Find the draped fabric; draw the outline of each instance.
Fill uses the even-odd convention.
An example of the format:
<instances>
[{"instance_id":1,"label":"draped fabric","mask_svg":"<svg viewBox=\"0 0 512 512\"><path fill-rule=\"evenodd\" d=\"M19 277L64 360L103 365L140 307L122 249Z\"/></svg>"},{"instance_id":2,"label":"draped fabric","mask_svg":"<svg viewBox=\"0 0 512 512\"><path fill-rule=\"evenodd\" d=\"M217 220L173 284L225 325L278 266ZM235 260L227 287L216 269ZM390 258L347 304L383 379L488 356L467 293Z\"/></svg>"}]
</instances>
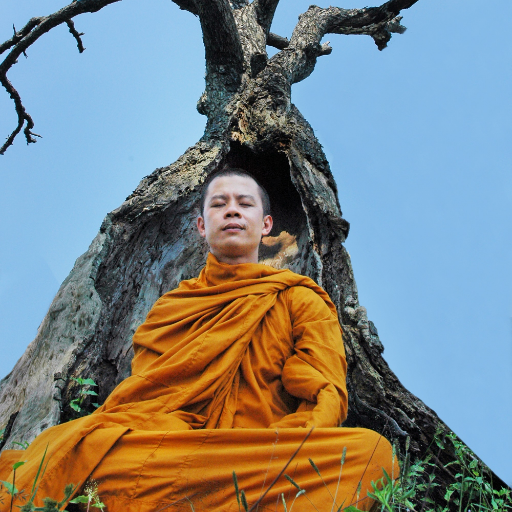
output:
<instances>
[{"instance_id":1,"label":"draped fabric","mask_svg":"<svg viewBox=\"0 0 512 512\"><path fill-rule=\"evenodd\" d=\"M252 502L256 501L269 477L277 474L312 426L316 428L294 462L294 475L308 483L307 500L301 495L301 510L308 510L310 495L330 509L334 499L306 459L310 458L323 468L322 476L327 484L336 488L343 446L348 451L336 501L350 503L365 495L371 481L382 477L381 466L392 469L390 444L376 433L362 429L337 428L346 417L347 404L345 355L336 310L326 293L310 279L287 270L278 270L259 264L225 265L210 254L206 265L197 279L182 282L178 288L161 296L133 337L135 355L132 364L132 376L121 382L95 414L48 429L39 436L25 452L6 451L0 458L0 478L7 480L13 460L27 460L16 472L16 487L29 489L47 445L49 462L37 495L60 499L66 483L84 484L90 477L98 481L100 496L110 511L151 512L159 509L180 510L214 511L239 510L232 483L232 471L240 472L240 482ZM289 481L280 479L258 510L275 509L275 502L282 492L290 494ZM371 504L370 500L363 500L363 509ZM6 499L0 510L6 510Z\"/></svg>"}]
</instances>

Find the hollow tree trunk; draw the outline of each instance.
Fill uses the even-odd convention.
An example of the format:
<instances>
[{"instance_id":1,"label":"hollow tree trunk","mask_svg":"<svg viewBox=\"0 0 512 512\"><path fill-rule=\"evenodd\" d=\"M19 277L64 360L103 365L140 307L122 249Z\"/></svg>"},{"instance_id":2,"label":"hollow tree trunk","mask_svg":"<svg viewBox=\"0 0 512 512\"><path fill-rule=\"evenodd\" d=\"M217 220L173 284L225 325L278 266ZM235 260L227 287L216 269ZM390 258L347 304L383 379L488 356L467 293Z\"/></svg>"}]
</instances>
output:
<instances>
[{"instance_id":1,"label":"hollow tree trunk","mask_svg":"<svg viewBox=\"0 0 512 512\"><path fill-rule=\"evenodd\" d=\"M291 102L291 86L311 74L318 56L329 54L330 48L319 43L325 32L352 33L370 33L379 45L400 25L395 12L374 19L371 25L352 24L345 30L331 15L336 8L322 9L313 6L301 16L290 42L268 32L277 0L250 3L218 1L205 2L175 2L198 15L202 24L207 62L206 89L198 104L198 110L209 118L203 138L175 162L148 175L120 207L107 215L87 252L79 258L55 298L35 338L10 374L0 382L0 425L9 423L6 433L6 447L14 441L30 441L45 428L75 417L69 402L78 395L78 385L72 378L91 378L97 381L100 404L117 384L130 374L132 335L158 297L177 286L181 280L197 276L205 261L207 249L195 229L201 185L207 177L225 164L242 167L254 173L269 192L273 207L274 229L263 241L260 261L308 275L327 291L337 307L344 334L348 363L349 413L345 426L362 426L376 430L403 445L410 436L412 457L424 455L437 430L449 431L435 413L402 386L382 357L383 348L375 328L359 301L349 256L343 245L350 227L342 217L335 184L328 163L313 130ZM266 53L267 40L283 48L269 60ZM446 485L452 481L449 473L439 469L438 481ZM441 453L441 463L450 459L450 450ZM494 483L505 485L494 475ZM402 1L402 8L414 4Z\"/></svg>"}]
</instances>

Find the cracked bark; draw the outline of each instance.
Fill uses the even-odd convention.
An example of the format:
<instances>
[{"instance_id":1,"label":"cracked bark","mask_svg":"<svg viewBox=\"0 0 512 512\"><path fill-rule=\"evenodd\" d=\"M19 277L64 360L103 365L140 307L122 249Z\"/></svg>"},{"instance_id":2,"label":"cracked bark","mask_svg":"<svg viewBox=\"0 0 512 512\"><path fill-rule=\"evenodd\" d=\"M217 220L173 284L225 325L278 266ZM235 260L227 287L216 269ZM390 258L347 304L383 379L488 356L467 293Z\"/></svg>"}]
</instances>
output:
<instances>
[{"instance_id":1,"label":"cracked bark","mask_svg":"<svg viewBox=\"0 0 512 512\"><path fill-rule=\"evenodd\" d=\"M174 3L198 16L203 30L206 59L206 86L197 109L208 117L204 137L172 164L148 175L121 206L106 216L98 234L61 287L39 329L37 336L10 374L0 382L0 426L12 418L7 446L14 441L31 440L46 427L74 417L69 404L78 392L73 377L93 378L99 385L100 403L130 371L132 335L158 297L183 280L197 275L205 260L206 249L195 228L200 188L207 176L226 163L251 170L268 189L273 204L274 230L262 245L261 261L311 276L327 291L337 306L344 333L348 361L349 415L344 425L373 428L402 445L410 435L412 456L424 456L437 430L449 430L435 413L402 386L382 357L383 347L375 327L360 304L349 255L343 245L350 227L342 216L335 183L326 158L312 128L291 102L291 85L312 74L318 57L330 53L330 46L320 43L326 33L367 34L383 49L393 32L402 33L399 14L417 0L392 0L379 7L352 10L311 6L300 18L290 40L269 32L277 1L178 0ZM48 17L34 18L10 40L0 46L1 51L12 49L0 67L4 77L19 55L43 33L83 12L91 12L119 0L80 0ZM454 476L438 467L438 481L447 486ZM270 59L266 53L267 43L281 50ZM447 450L441 453L441 462L446 463L452 454ZM491 475L495 486L506 485L495 475ZM439 498L443 493L443 486L433 490Z\"/></svg>"}]
</instances>

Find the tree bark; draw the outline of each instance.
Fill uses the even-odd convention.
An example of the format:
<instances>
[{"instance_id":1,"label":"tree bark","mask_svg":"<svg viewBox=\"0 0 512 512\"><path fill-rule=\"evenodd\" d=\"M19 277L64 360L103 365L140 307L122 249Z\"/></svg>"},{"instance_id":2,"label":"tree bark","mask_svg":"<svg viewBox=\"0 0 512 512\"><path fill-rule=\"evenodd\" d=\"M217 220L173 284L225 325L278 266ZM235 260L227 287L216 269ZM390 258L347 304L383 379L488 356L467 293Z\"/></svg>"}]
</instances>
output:
<instances>
[{"instance_id":1,"label":"tree bark","mask_svg":"<svg viewBox=\"0 0 512 512\"><path fill-rule=\"evenodd\" d=\"M0 382L0 425L10 423L6 447L12 447L12 441L32 441L43 429L75 417L69 402L77 397L78 385L72 378L92 378L98 383L99 403L103 402L115 386L130 374L132 336L157 298L186 279L196 276L205 263L207 248L195 229L201 185L208 176L226 164L244 168L255 174L269 192L273 208L274 227L272 234L263 240L260 261L310 276L327 291L337 307L343 330L348 362L349 415L344 425L372 428L403 446L409 436L411 457L424 457L437 431L450 431L435 413L402 386L382 357L383 347L375 327L359 302L350 258L343 244L349 232L349 223L342 217L336 186L325 155L311 127L291 102L291 86L313 72L318 57L329 53L331 49L320 41L327 32L370 34L381 50L394 32L403 32L397 15L417 0L393 0L377 8L349 10L311 6L300 18L290 41L269 32L277 0L239 1L215 0L175 2L199 16L206 49L206 89L198 103L198 110L209 118L203 138L172 164L148 175L120 207L108 214L87 252L79 258L58 292L34 339L11 373ZM438 467L437 481L444 485L431 491L438 500L455 476ZM283 49L269 60L265 47L273 41ZM453 455L448 448L439 455L443 464ZM495 475L491 475L497 488L506 485Z\"/></svg>"}]
</instances>

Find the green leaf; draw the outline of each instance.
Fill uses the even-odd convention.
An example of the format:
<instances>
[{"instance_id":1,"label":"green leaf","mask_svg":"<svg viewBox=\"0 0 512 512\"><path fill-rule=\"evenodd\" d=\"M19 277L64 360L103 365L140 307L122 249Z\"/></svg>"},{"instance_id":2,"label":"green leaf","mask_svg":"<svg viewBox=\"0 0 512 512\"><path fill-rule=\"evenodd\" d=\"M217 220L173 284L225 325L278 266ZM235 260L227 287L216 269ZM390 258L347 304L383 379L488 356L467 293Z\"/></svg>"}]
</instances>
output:
<instances>
[{"instance_id":1,"label":"green leaf","mask_svg":"<svg viewBox=\"0 0 512 512\"><path fill-rule=\"evenodd\" d=\"M64 495L63 499L59 502L57 508L60 510L64 505L76 491L78 487L78 483L77 485L71 484L67 484L65 487L64 491ZM63 508L63 512L67 512L64 510Z\"/></svg>"},{"instance_id":2,"label":"green leaf","mask_svg":"<svg viewBox=\"0 0 512 512\"><path fill-rule=\"evenodd\" d=\"M393 482L391 478L384 468L382 468L382 470L384 474L385 479L385 483Z\"/></svg>"},{"instance_id":3,"label":"green leaf","mask_svg":"<svg viewBox=\"0 0 512 512\"><path fill-rule=\"evenodd\" d=\"M73 409L77 412L80 412L81 410L80 404L79 406L78 404L78 400L76 399L74 400L72 400L69 405Z\"/></svg>"},{"instance_id":4,"label":"green leaf","mask_svg":"<svg viewBox=\"0 0 512 512\"><path fill-rule=\"evenodd\" d=\"M69 503L77 504L80 503L88 503L90 499L88 496L82 495L80 496L78 496L70 501Z\"/></svg>"},{"instance_id":5,"label":"green leaf","mask_svg":"<svg viewBox=\"0 0 512 512\"><path fill-rule=\"evenodd\" d=\"M46 456L49 444L47 444L47 445L44 452L35 477L31 491L31 496L30 501L33 501L38 489L39 485L37 482L39 478L39 476L43 477L46 470L47 464L48 466L48 460L46 465L43 469L44 460ZM41 472L42 469L42 474Z\"/></svg>"},{"instance_id":6,"label":"green leaf","mask_svg":"<svg viewBox=\"0 0 512 512\"><path fill-rule=\"evenodd\" d=\"M96 387L97 385L93 379L88 378L86 379L80 379L82 380L81 384L86 385L94 386Z\"/></svg>"},{"instance_id":7,"label":"green leaf","mask_svg":"<svg viewBox=\"0 0 512 512\"><path fill-rule=\"evenodd\" d=\"M16 463L12 466L14 471L15 470L17 469L26 463L26 461L20 461Z\"/></svg>"},{"instance_id":8,"label":"green leaf","mask_svg":"<svg viewBox=\"0 0 512 512\"><path fill-rule=\"evenodd\" d=\"M98 393L93 390L84 390L80 392L85 395L89 395L98 396Z\"/></svg>"},{"instance_id":9,"label":"green leaf","mask_svg":"<svg viewBox=\"0 0 512 512\"><path fill-rule=\"evenodd\" d=\"M18 491L14 485L6 481L0 480L0 482L6 489L9 495L10 494L12 496L16 495L18 492Z\"/></svg>"},{"instance_id":10,"label":"green leaf","mask_svg":"<svg viewBox=\"0 0 512 512\"><path fill-rule=\"evenodd\" d=\"M15 445L21 446L23 449L27 449L29 445L29 443L25 441L20 442L14 441L13 440L12 444Z\"/></svg>"}]
</instances>

